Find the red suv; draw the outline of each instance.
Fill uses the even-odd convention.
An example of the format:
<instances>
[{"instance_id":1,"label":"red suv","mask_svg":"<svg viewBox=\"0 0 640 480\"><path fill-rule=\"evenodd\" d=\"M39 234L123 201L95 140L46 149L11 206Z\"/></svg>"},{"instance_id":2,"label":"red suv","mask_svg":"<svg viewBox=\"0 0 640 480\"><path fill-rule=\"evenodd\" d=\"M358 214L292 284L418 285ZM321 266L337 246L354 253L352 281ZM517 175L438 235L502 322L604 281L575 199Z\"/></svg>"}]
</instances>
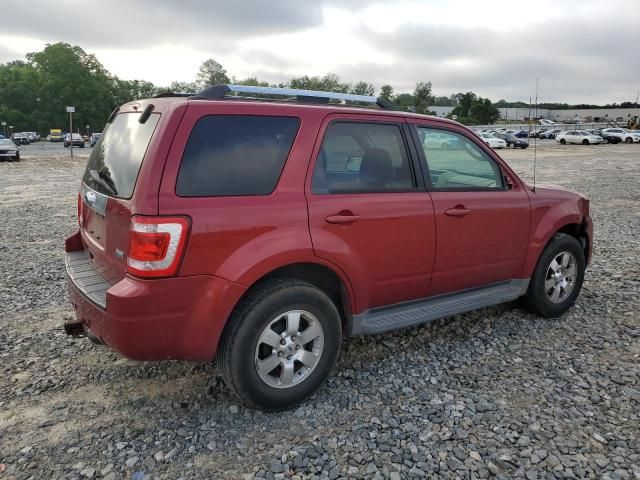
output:
<instances>
[{"instance_id":1,"label":"red suv","mask_svg":"<svg viewBox=\"0 0 640 480\"><path fill-rule=\"evenodd\" d=\"M78 231L66 240L66 266L77 322L64 326L68 334L85 335L132 359L210 361L217 358L226 383L247 405L270 409L286 408L303 400L321 385L335 364L343 336L381 333L523 297L528 308L547 318L561 315L576 301L591 252L592 232L588 200L578 194L558 189L529 187L470 130L453 121L392 110L384 100L371 97L311 91L237 86L216 86L190 97L175 95L127 103L113 113L89 160L78 197Z\"/></svg>"}]
</instances>

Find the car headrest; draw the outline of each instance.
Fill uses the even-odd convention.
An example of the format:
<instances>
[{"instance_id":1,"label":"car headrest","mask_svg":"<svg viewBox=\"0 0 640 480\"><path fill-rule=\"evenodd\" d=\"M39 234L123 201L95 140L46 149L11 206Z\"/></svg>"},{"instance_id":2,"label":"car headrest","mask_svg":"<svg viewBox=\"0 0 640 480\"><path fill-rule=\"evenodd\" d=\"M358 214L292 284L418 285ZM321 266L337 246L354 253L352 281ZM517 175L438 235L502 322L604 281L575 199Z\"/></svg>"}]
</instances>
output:
<instances>
[{"instance_id":1,"label":"car headrest","mask_svg":"<svg viewBox=\"0 0 640 480\"><path fill-rule=\"evenodd\" d=\"M366 150L361 162L359 174L359 181L361 185L371 188L379 188L387 186L393 180L394 169L391 159L387 151L379 148L371 148Z\"/></svg>"}]
</instances>

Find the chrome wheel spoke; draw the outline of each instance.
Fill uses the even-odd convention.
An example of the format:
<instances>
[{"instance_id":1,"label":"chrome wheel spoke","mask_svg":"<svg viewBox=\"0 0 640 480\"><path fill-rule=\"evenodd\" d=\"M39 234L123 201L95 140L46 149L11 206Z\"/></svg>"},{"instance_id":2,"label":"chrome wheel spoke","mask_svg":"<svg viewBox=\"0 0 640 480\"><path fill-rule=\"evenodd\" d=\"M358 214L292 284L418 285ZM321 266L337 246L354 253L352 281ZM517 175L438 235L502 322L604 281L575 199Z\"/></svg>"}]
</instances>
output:
<instances>
[{"instance_id":1,"label":"chrome wheel spoke","mask_svg":"<svg viewBox=\"0 0 640 480\"><path fill-rule=\"evenodd\" d=\"M298 334L299 330L300 318L300 311L294 311L288 313L286 317L286 324L287 322L286 332L289 336Z\"/></svg>"},{"instance_id":2,"label":"chrome wheel spoke","mask_svg":"<svg viewBox=\"0 0 640 480\"><path fill-rule=\"evenodd\" d=\"M318 323L314 323L310 325L298 336L297 341L299 345L305 345L323 334L321 328Z\"/></svg>"},{"instance_id":3,"label":"chrome wheel spoke","mask_svg":"<svg viewBox=\"0 0 640 480\"><path fill-rule=\"evenodd\" d=\"M298 360L306 366L311 367L315 366L315 365L318 360L318 355L312 352L305 350L301 350L296 356Z\"/></svg>"},{"instance_id":4,"label":"chrome wheel spoke","mask_svg":"<svg viewBox=\"0 0 640 480\"><path fill-rule=\"evenodd\" d=\"M556 260L557 260L557 256L551 263L549 268L555 273L558 269L560 266Z\"/></svg>"},{"instance_id":5,"label":"chrome wheel spoke","mask_svg":"<svg viewBox=\"0 0 640 480\"><path fill-rule=\"evenodd\" d=\"M549 290L554 287L556 283L553 277L546 279L545 282L545 291L547 292L551 291Z\"/></svg>"},{"instance_id":6,"label":"chrome wheel spoke","mask_svg":"<svg viewBox=\"0 0 640 480\"><path fill-rule=\"evenodd\" d=\"M265 344L275 348L279 346L282 339L282 337L270 328L268 328L263 333L260 339L261 342Z\"/></svg>"},{"instance_id":7,"label":"chrome wheel spoke","mask_svg":"<svg viewBox=\"0 0 640 480\"><path fill-rule=\"evenodd\" d=\"M555 285L552 290L550 297L550 299L554 302L558 302L560 298L561 293L561 289L559 285Z\"/></svg>"},{"instance_id":8,"label":"chrome wheel spoke","mask_svg":"<svg viewBox=\"0 0 640 480\"><path fill-rule=\"evenodd\" d=\"M281 384L288 386L294 383L294 361L287 361L282 363L283 365L280 377Z\"/></svg>"},{"instance_id":9,"label":"chrome wheel spoke","mask_svg":"<svg viewBox=\"0 0 640 480\"><path fill-rule=\"evenodd\" d=\"M570 264L565 271L565 276L569 279L573 280L575 278L576 274L577 268L575 264Z\"/></svg>"},{"instance_id":10,"label":"chrome wheel spoke","mask_svg":"<svg viewBox=\"0 0 640 480\"><path fill-rule=\"evenodd\" d=\"M270 356L263 360L259 360L257 363L258 372L263 375L266 375L272 372L280 363L280 359L277 354L273 353Z\"/></svg>"},{"instance_id":11,"label":"chrome wheel spoke","mask_svg":"<svg viewBox=\"0 0 640 480\"><path fill-rule=\"evenodd\" d=\"M560 264L566 269L569 265L571 258L569 254L567 253L562 253L560 257Z\"/></svg>"}]
</instances>

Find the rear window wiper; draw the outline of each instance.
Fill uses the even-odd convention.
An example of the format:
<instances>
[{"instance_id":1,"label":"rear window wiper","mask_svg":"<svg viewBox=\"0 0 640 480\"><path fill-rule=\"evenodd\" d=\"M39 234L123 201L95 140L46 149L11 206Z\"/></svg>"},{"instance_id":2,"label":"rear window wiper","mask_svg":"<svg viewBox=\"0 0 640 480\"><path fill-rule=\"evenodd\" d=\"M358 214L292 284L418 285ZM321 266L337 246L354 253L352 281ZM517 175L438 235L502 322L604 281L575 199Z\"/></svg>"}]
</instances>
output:
<instances>
[{"instance_id":1,"label":"rear window wiper","mask_svg":"<svg viewBox=\"0 0 640 480\"><path fill-rule=\"evenodd\" d=\"M111 179L103 178L98 171L94 169L89 169L89 173L92 179L106 189L113 195L117 195L117 191Z\"/></svg>"}]
</instances>

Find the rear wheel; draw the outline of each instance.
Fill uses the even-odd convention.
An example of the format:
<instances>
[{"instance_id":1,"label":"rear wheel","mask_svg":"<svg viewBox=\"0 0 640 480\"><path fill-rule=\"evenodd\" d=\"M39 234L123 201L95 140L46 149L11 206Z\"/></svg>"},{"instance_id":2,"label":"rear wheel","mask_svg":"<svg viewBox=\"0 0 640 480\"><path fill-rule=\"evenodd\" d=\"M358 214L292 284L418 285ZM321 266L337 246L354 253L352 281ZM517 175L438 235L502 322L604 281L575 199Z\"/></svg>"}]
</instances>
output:
<instances>
[{"instance_id":1,"label":"rear wheel","mask_svg":"<svg viewBox=\"0 0 640 480\"><path fill-rule=\"evenodd\" d=\"M312 394L326 379L334 365L338 355L341 341L341 320L336 306L325 293L309 283L293 279L274 279L263 284L251 293L238 307L230 319L221 343L219 362L225 383L247 406L273 410L278 410L292 407Z\"/></svg>"},{"instance_id":2,"label":"rear wheel","mask_svg":"<svg viewBox=\"0 0 640 480\"><path fill-rule=\"evenodd\" d=\"M544 317L558 317L564 313L574 304L582 286L586 264L583 248L575 237L565 234L557 233L546 247L541 255L529 285L528 291L524 299L525 306L530 310Z\"/></svg>"}]
</instances>

